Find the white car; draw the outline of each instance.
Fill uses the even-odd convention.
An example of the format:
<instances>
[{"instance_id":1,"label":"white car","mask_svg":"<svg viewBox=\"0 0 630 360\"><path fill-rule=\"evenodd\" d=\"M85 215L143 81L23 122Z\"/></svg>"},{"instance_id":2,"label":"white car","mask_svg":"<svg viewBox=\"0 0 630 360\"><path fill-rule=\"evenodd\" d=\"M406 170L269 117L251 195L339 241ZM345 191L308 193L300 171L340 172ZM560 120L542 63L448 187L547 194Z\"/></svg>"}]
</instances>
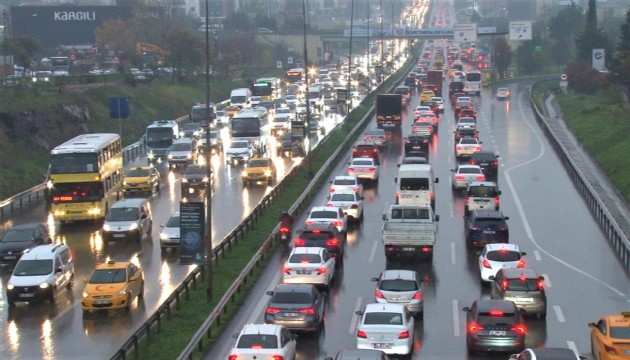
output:
<instances>
[{"instance_id":1,"label":"white car","mask_svg":"<svg viewBox=\"0 0 630 360\"><path fill-rule=\"evenodd\" d=\"M408 355L412 353L414 337L414 319L403 304L388 304L374 303L366 305L364 312L357 311L357 315L361 315L356 335L357 339L357 349L365 349L380 350L389 355Z\"/></svg>"},{"instance_id":2,"label":"white car","mask_svg":"<svg viewBox=\"0 0 630 360\"><path fill-rule=\"evenodd\" d=\"M336 207L318 206L312 208L308 217L305 221L305 226L308 226L316 224L333 224L341 233L346 233L347 229L347 217L340 208Z\"/></svg>"},{"instance_id":3,"label":"white car","mask_svg":"<svg viewBox=\"0 0 630 360\"><path fill-rule=\"evenodd\" d=\"M259 105L261 101L261 97L259 96L251 96L250 101L252 107L258 106Z\"/></svg>"},{"instance_id":4,"label":"white car","mask_svg":"<svg viewBox=\"0 0 630 360\"><path fill-rule=\"evenodd\" d=\"M276 108L275 115L277 117L286 117L290 120L289 121L294 119L295 117L295 115L293 111L288 107L281 107L277 109Z\"/></svg>"},{"instance_id":5,"label":"white car","mask_svg":"<svg viewBox=\"0 0 630 360\"><path fill-rule=\"evenodd\" d=\"M349 176L354 176L360 179L370 180L371 181L378 182L379 174L379 165L375 162L373 158L354 158L350 163L347 171Z\"/></svg>"},{"instance_id":6,"label":"white car","mask_svg":"<svg viewBox=\"0 0 630 360\"><path fill-rule=\"evenodd\" d=\"M283 267L283 283L291 283L321 285L328 289L330 286L335 274L335 258L329 253L327 249L320 247L294 247Z\"/></svg>"},{"instance_id":7,"label":"white car","mask_svg":"<svg viewBox=\"0 0 630 360\"><path fill-rule=\"evenodd\" d=\"M433 97L429 100L432 101L434 101L438 106L439 112L444 112L444 100L440 97Z\"/></svg>"},{"instance_id":8,"label":"white car","mask_svg":"<svg viewBox=\"0 0 630 360\"><path fill-rule=\"evenodd\" d=\"M415 135L421 135L426 137L430 140L432 136L435 129L431 121L427 121L419 120L421 121L417 121L412 124L412 134Z\"/></svg>"},{"instance_id":9,"label":"white car","mask_svg":"<svg viewBox=\"0 0 630 360\"><path fill-rule=\"evenodd\" d=\"M239 334L235 334L236 339L236 343L232 349L228 358L242 360L265 359L271 359L275 358L284 359L294 359L296 355L296 335L291 334L287 328L281 325L271 324L246 324Z\"/></svg>"},{"instance_id":10,"label":"white car","mask_svg":"<svg viewBox=\"0 0 630 360\"><path fill-rule=\"evenodd\" d=\"M231 142L229 147L226 151L226 155L225 157L227 163L243 163L250 159L253 155L253 149L251 144L249 140L236 140Z\"/></svg>"},{"instance_id":11,"label":"white car","mask_svg":"<svg viewBox=\"0 0 630 360\"><path fill-rule=\"evenodd\" d=\"M428 106L417 106L414 111L414 116L415 118L419 117L422 112L432 112L431 108Z\"/></svg>"},{"instance_id":12,"label":"white car","mask_svg":"<svg viewBox=\"0 0 630 360\"><path fill-rule=\"evenodd\" d=\"M291 94L287 95L286 95L284 99L285 103L290 106L296 106L298 101L298 99L297 95Z\"/></svg>"},{"instance_id":13,"label":"white car","mask_svg":"<svg viewBox=\"0 0 630 360\"><path fill-rule=\"evenodd\" d=\"M455 154L457 158L462 157L470 157L473 153L478 151L482 151L482 145L481 147L482 142L480 142L478 138L472 137L461 137L455 146Z\"/></svg>"},{"instance_id":14,"label":"white car","mask_svg":"<svg viewBox=\"0 0 630 360\"><path fill-rule=\"evenodd\" d=\"M180 242L180 213L175 211L169 218L166 224L161 226L162 228L159 236L160 246L161 250L164 251L168 248L179 248Z\"/></svg>"},{"instance_id":15,"label":"white car","mask_svg":"<svg viewBox=\"0 0 630 360\"><path fill-rule=\"evenodd\" d=\"M307 109L307 107L306 103L302 102L301 102L296 105L295 112L298 114L305 114Z\"/></svg>"},{"instance_id":16,"label":"white car","mask_svg":"<svg viewBox=\"0 0 630 360\"><path fill-rule=\"evenodd\" d=\"M478 259L478 263L480 272L481 280L485 282L491 282L490 277L494 277L501 268L525 268L527 262L523 258L527 253L520 251L518 245L509 243L502 243L500 244L486 244L483 249Z\"/></svg>"},{"instance_id":17,"label":"white car","mask_svg":"<svg viewBox=\"0 0 630 360\"><path fill-rule=\"evenodd\" d=\"M378 303L397 303L404 304L408 311L413 315L417 315L422 316L423 312L423 290L422 283L418 280L416 272L411 270L386 270L377 278L373 278L370 280L377 282L375 293L375 301Z\"/></svg>"},{"instance_id":18,"label":"white car","mask_svg":"<svg viewBox=\"0 0 630 360\"><path fill-rule=\"evenodd\" d=\"M330 182L329 193L332 194L337 191L350 189L349 190L356 192L359 196L363 196L363 186L358 179L354 176L348 176L345 175L341 176L337 176Z\"/></svg>"},{"instance_id":19,"label":"white car","mask_svg":"<svg viewBox=\"0 0 630 360\"><path fill-rule=\"evenodd\" d=\"M272 125L272 131L281 134L284 132L288 132L290 130L291 124L291 119L290 115L284 114L276 114L276 115L273 120Z\"/></svg>"},{"instance_id":20,"label":"white car","mask_svg":"<svg viewBox=\"0 0 630 360\"><path fill-rule=\"evenodd\" d=\"M465 189L471 183L477 181L485 181L485 176L480 166L476 165L459 165L456 169L450 170L453 172L452 185L452 189Z\"/></svg>"},{"instance_id":21,"label":"white car","mask_svg":"<svg viewBox=\"0 0 630 360\"><path fill-rule=\"evenodd\" d=\"M511 93L508 87L501 87L496 90L496 98L499 100L509 100Z\"/></svg>"},{"instance_id":22,"label":"white car","mask_svg":"<svg viewBox=\"0 0 630 360\"><path fill-rule=\"evenodd\" d=\"M469 129L476 130L476 121L474 118L470 117L460 117L457 122L457 129Z\"/></svg>"},{"instance_id":23,"label":"white car","mask_svg":"<svg viewBox=\"0 0 630 360\"><path fill-rule=\"evenodd\" d=\"M328 206L337 207L341 208L343 212L357 222L361 221L363 218L363 197L353 190L348 189L344 189L331 193L330 199L326 205Z\"/></svg>"},{"instance_id":24,"label":"white car","mask_svg":"<svg viewBox=\"0 0 630 360\"><path fill-rule=\"evenodd\" d=\"M224 110L217 110L215 114L216 121L220 124L222 125L226 125L230 123L229 122L230 118L229 117Z\"/></svg>"}]
</instances>

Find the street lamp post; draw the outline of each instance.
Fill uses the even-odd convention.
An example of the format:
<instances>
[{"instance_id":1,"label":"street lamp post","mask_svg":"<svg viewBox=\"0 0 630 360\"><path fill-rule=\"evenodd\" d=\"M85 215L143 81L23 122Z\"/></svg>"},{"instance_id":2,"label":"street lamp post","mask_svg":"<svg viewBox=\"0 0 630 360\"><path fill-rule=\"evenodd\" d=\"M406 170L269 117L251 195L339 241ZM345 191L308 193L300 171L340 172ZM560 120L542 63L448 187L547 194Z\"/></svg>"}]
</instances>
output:
<instances>
[{"instance_id":1,"label":"street lamp post","mask_svg":"<svg viewBox=\"0 0 630 360\"><path fill-rule=\"evenodd\" d=\"M350 36L349 46L348 65L347 93L347 107L346 114L349 114L352 103L352 98L350 88L351 90L351 84L352 74L351 70L352 62L352 50L353 28L353 18L354 4L354 0L351 1Z\"/></svg>"},{"instance_id":2,"label":"street lamp post","mask_svg":"<svg viewBox=\"0 0 630 360\"><path fill-rule=\"evenodd\" d=\"M306 118L304 139L307 141L306 156L306 161L308 177L309 179L313 178L312 162L311 155L310 127L310 123L311 113L310 109L309 88L309 69L308 64L307 41L307 28L306 23L307 19L306 6L306 0L302 0L303 20L303 45L304 47L303 52L304 60L306 71L305 83L306 89Z\"/></svg>"},{"instance_id":3,"label":"street lamp post","mask_svg":"<svg viewBox=\"0 0 630 360\"><path fill-rule=\"evenodd\" d=\"M213 299L212 254L212 203L211 205L212 190L210 184L212 183L211 156L210 146L211 142L210 137L210 127L213 122L214 115L210 108L210 75L209 70L210 62L209 39L209 29L208 25L209 21L209 0L205 0L205 55L206 61L205 65L206 97L206 149L206 154L205 158L206 166L206 176L208 180L205 191L206 193L206 266L207 294L207 300L209 301Z\"/></svg>"},{"instance_id":4,"label":"street lamp post","mask_svg":"<svg viewBox=\"0 0 630 360\"><path fill-rule=\"evenodd\" d=\"M367 4L367 37L366 66L367 91L369 93L371 89L370 78L370 23L370 4L369 0L366 0Z\"/></svg>"},{"instance_id":5,"label":"street lamp post","mask_svg":"<svg viewBox=\"0 0 630 360\"><path fill-rule=\"evenodd\" d=\"M380 18L380 58L379 79L379 83L383 83L383 62L384 58L383 51L384 44L383 31L383 9L382 0L379 0Z\"/></svg>"}]
</instances>

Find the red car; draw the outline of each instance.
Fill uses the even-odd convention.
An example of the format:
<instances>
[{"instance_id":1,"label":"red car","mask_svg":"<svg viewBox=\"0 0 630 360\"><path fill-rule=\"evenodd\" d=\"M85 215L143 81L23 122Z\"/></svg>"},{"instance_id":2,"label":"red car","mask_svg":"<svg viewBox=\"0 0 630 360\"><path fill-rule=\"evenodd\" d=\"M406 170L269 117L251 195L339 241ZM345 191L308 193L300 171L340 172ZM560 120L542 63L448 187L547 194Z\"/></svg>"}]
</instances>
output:
<instances>
[{"instance_id":1,"label":"red car","mask_svg":"<svg viewBox=\"0 0 630 360\"><path fill-rule=\"evenodd\" d=\"M456 112L455 115L456 120L462 117L470 117L476 120L476 111L475 113L474 109L468 108L462 108L461 110Z\"/></svg>"},{"instance_id":2,"label":"red car","mask_svg":"<svg viewBox=\"0 0 630 360\"><path fill-rule=\"evenodd\" d=\"M379 164L379 156L380 152L378 147L373 143L365 143L363 142L353 146L352 153L352 158L364 157L373 158L375 163Z\"/></svg>"}]
</instances>

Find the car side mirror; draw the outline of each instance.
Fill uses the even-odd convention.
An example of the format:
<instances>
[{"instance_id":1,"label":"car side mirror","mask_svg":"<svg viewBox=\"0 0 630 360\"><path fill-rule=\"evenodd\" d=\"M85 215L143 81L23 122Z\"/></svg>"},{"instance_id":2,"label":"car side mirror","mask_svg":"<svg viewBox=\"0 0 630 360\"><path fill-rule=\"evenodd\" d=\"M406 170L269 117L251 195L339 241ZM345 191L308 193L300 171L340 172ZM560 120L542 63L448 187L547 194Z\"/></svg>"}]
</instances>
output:
<instances>
[{"instance_id":1,"label":"car side mirror","mask_svg":"<svg viewBox=\"0 0 630 360\"><path fill-rule=\"evenodd\" d=\"M494 281L495 277L494 275L490 275L488 278L489 280Z\"/></svg>"},{"instance_id":2,"label":"car side mirror","mask_svg":"<svg viewBox=\"0 0 630 360\"><path fill-rule=\"evenodd\" d=\"M298 339L298 335L296 334L291 334L291 336L293 340L297 340Z\"/></svg>"},{"instance_id":3,"label":"car side mirror","mask_svg":"<svg viewBox=\"0 0 630 360\"><path fill-rule=\"evenodd\" d=\"M266 291L266 295L272 296L274 293L274 291Z\"/></svg>"},{"instance_id":4,"label":"car side mirror","mask_svg":"<svg viewBox=\"0 0 630 360\"><path fill-rule=\"evenodd\" d=\"M540 276L539 275L538 280L544 281L545 280L544 276Z\"/></svg>"},{"instance_id":5,"label":"car side mirror","mask_svg":"<svg viewBox=\"0 0 630 360\"><path fill-rule=\"evenodd\" d=\"M497 191L497 195L501 195L503 193L501 191Z\"/></svg>"},{"instance_id":6,"label":"car side mirror","mask_svg":"<svg viewBox=\"0 0 630 360\"><path fill-rule=\"evenodd\" d=\"M435 222L439 222L440 216L441 215L435 215Z\"/></svg>"},{"instance_id":7,"label":"car side mirror","mask_svg":"<svg viewBox=\"0 0 630 360\"><path fill-rule=\"evenodd\" d=\"M357 310L359 311L355 311L356 316L357 315L361 315L362 316L363 315L363 311Z\"/></svg>"},{"instance_id":8,"label":"car side mirror","mask_svg":"<svg viewBox=\"0 0 630 360\"><path fill-rule=\"evenodd\" d=\"M382 214L382 219L383 221L387 221L387 217L386 214Z\"/></svg>"},{"instance_id":9,"label":"car side mirror","mask_svg":"<svg viewBox=\"0 0 630 360\"><path fill-rule=\"evenodd\" d=\"M84 283L88 283L89 279L88 281L88 278L84 278L83 281Z\"/></svg>"},{"instance_id":10,"label":"car side mirror","mask_svg":"<svg viewBox=\"0 0 630 360\"><path fill-rule=\"evenodd\" d=\"M507 215L506 217L505 215L504 220L509 220L510 219Z\"/></svg>"},{"instance_id":11,"label":"car side mirror","mask_svg":"<svg viewBox=\"0 0 630 360\"><path fill-rule=\"evenodd\" d=\"M232 338L237 339L239 335L238 333L234 333L233 335L232 333Z\"/></svg>"},{"instance_id":12,"label":"car side mirror","mask_svg":"<svg viewBox=\"0 0 630 360\"><path fill-rule=\"evenodd\" d=\"M434 183L439 183L439 178L435 178Z\"/></svg>"},{"instance_id":13,"label":"car side mirror","mask_svg":"<svg viewBox=\"0 0 630 360\"><path fill-rule=\"evenodd\" d=\"M597 327L597 326L594 322L590 322L589 324L588 322L588 327Z\"/></svg>"},{"instance_id":14,"label":"car side mirror","mask_svg":"<svg viewBox=\"0 0 630 360\"><path fill-rule=\"evenodd\" d=\"M141 217L141 219L146 219L147 217L147 215L146 214L142 214Z\"/></svg>"},{"instance_id":15,"label":"car side mirror","mask_svg":"<svg viewBox=\"0 0 630 360\"><path fill-rule=\"evenodd\" d=\"M478 143L483 144L483 142L481 141Z\"/></svg>"},{"instance_id":16,"label":"car side mirror","mask_svg":"<svg viewBox=\"0 0 630 360\"><path fill-rule=\"evenodd\" d=\"M160 225L161 228L165 228L165 225L163 224Z\"/></svg>"},{"instance_id":17,"label":"car side mirror","mask_svg":"<svg viewBox=\"0 0 630 360\"><path fill-rule=\"evenodd\" d=\"M521 251L521 255L523 256L526 256L527 254L527 253L523 251L522 253Z\"/></svg>"},{"instance_id":18,"label":"car side mirror","mask_svg":"<svg viewBox=\"0 0 630 360\"><path fill-rule=\"evenodd\" d=\"M394 183L397 183L398 178L396 176L394 179Z\"/></svg>"},{"instance_id":19,"label":"car side mirror","mask_svg":"<svg viewBox=\"0 0 630 360\"><path fill-rule=\"evenodd\" d=\"M55 272L57 273L61 273L63 269L62 266L60 266L56 268Z\"/></svg>"},{"instance_id":20,"label":"car side mirror","mask_svg":"<svg viewBox=\"0 0 630 360\"><path fill-rule=\"evenodd\" d=\"M401 164L400 163L396 165L398 166L396 167L400 168Z\"/></svg>"},{"instance_id":21,"label":"car side mirror","mask_svg":"<svg viewBox=\"0 0 630 360\"><path fill-rule=\"evenodd\" d=\"M370 279L372 280L370 281L376 282L380 279L376 277L374 277Z\"/></svg>"},{"instance_id":22,"label":"car side mirror","mask_svg":"<svg viewBox=\"0 0 630 360\"><path fill-rule=\"evenodd\" d=\"M463 306L462 311L466 312L470 312L470 308L468 307L464 307Z\"/></svg>"}]
</instances>

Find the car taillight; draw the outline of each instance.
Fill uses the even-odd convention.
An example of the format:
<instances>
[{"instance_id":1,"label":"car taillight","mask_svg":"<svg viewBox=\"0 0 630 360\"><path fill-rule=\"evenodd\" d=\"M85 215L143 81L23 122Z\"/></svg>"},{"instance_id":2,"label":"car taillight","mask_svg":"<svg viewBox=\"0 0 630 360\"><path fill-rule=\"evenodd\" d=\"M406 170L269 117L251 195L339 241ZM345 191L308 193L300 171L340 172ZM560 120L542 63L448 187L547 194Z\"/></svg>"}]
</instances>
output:
<instances>
[{"instance_id":1,"label":"car taillight","mask_svg":"<svg viewBox=\"0 0 630 360\"><path fill-rule=\"evenodd\" d=\"M335 205L331 203L329 203L325 206L329 207L333 207Z\"/></svg>"},{"instance_id":2,"label":"car taillight","mask_svg":"<svg viewBox=\"0 0 630 360\"><path fill-rule=\"evenodd\" d=\"M490 269L492 268L488 260L486 259L485 258L482 262L482 266L486 268Z\"/></svg>"},{"instance_id":3,"label":"car taillight","mask_svg":"<svg viewBox=\"0 0 630 360\"><path fill-rule=\"evenodd\" d=\"M343 222L339 220L335 220L331 223L335 226L338 227L343 225Z\"/></svg>"},{"instance_id":4,"label":"car taillight","mask_svg":"<svg viewBox=\"0 0 630 360\"><path fill-rule=\"evenodd\" d=\"M426 131L432 131L432 127L428 127L427 126Z\"/></svg>"},{"instance_id":5,"label":"car taillight","mask_svg":"<svg viewBox=\"0 0 630 360\"><path fill-rule=\"evenodd\" d=\"M483 327L480 325L476 323L471 323L468 325L468 329L467 329L469 333L475 333L475 332L483 330Z\"/></svg>"},{"instance_id":6,"label":"car taillight","mask_svg":"<svg viewBox=\"0 0 630 360\"><path fill-rule=\"evenodd\" d=\"M457 180L464 180L465 176L464 178L464 175L456 175L455 178Z\"/></svg>"},{"instance_id":7,"label":"car taillight","mask_svg":"<svg viewBox=\"0 0 630 360\"><path fill-rule=\"evenodd\" d=\"M375 172L376 170L376 168L368 168L368 171L371 172Z\"/></svg>"},{"instance_id":8,"label":"car taillight","mask_svg":"<svg viewBox=\"0 0 630 360\"><path fill-rule=\"evenodd\" d=\"M305 246L305 240L300 238L295 239L295 243L294 241L295 246Z\"/></svg>"},{"instance_id":9,"label":"car taillight","mask_svg":"<svg viewBox=\"0 0 630 360\"><path fill-rule=\"evenodd\" d=\"M423 296L422 292L418 292L420 291L417 292L413 295L413 299L418 300L423 298Z\"/></svg>"},{"instance_id":10,"label":"car taillight","mask_svg":"<svg viewBox=\"0 0 630 360\"><path fill-rule=\"evenodd\" d=\"M357 337L360 338L367 338L367 336L366 332L362 331L363 330L358 330L357 333Z\"/></svg>"},{"instance_id":11,"label":"car taillight","mask_svg":"<svg viewBox=\"0 0 630 360\"><path fill-rule=\"evenodd\" d=\"M228 360L239 360L239 356L237 355L229 355Z\"/></svg>"},{"instance_id":12,"label":"car taillight","mask_svg":"<svg viewBox=\"0 0 630 360\"><path fill-rule=\"evenodd\" d=\"M412 131L415 132L419 131L421 129L417 127L413 127Z\"/></svg>"},{"instance_id":13,"label":"car taillight","mask_svg":"<svg viewBox=\"0 0 630 360\"><path fill-rule=\"evenodd\" d=\"M499 205L500 203L500 199L499 197L495 197L494 200L494 205Z\"/></svg>"},{"instance_id":14,"label":"car taillight","mask_svg":"<svg viewBox=\"0 0 630 360\"><path fill-rule=\"evenodd\" d=\"M358 205L356 204L354 204L349 208L354 209L358 209Z\"/></svg>"},{"instance_id":15,"label":"car taillight","mask_svg":"<svg viewBox=\"0 0 630 360\"><path fill-rule=\"evenodd\" d=\"M410 141L411 140L407 139L406 138L405 143L410 143Z\"/></svg>"},{"instance_id":16,"label":"car taillight","mask_svg":"<svg viewBox=\"0 0 630 360\"><path fill-rule=\"evenodd\" d=\"M520 259L522 260L519 260L517 264L517 268L525 268L526 264L526 261L524 259Z\"/></svg>"},{"instance_id":17,"label":"car taillight","mask_svg":"<svg viewBox=\"0 0 630 360\"><path fill-rule=\"evenodd\" d=\"M348 170L348 172L354 172L355 170L355 168L351 167L349 167Z\"/></svg>"},{"instance_id":18,"label":"car taillight","mask_svg":"<svg viewBox=\"0 0 630 360\"><path fill-rule=\"evenodd\" d=\"M330 193L334 192L336 190L332 187L330 187L329 190Z\"/></svg>"},{"instance_id":19,"label":"car taillight","mask_svg":"<svg viewBox=\"0 0 630 360\"><path fill-rule=\"evenodd\" d=\"M476 179L480 181L484 181L485 179L485 175L481 174L482 175L478 175L477 174Z\"/></svg>"},{"instance_id":20,"label":"car taillight","mask_svg":"<svg viewBox=\"0 0 630 360\"><path fill-rule=\"evenodd\" d=\"M476 146L475 150L477 151L481 151L482 149L483 148L479 145L477 146Z\"/></svg>"},{"instance_id":21,"label":"car taillight","mask_svg":"<svg viewBox=\"0 0 630 360\"><path fill-rule=\"evenodd\" d=\"M317 271L317 275L321 275L326 273L327 272L327 268L325 267L318 267Z\"/></svg>"},{"instance_id":22,"label":"car taillight","mask_svg":"<svg viewBox=\"0 0 630 360\"><path fill-rule=\"evenodd\" d=\"M288 274L290 274L290 268L288 267L283 267L283 273Z\"/></svg>"},{"instance_id":23,"label":"car taillight","mask_svg":"<svg viewBox=\"0 0 630 360\"><path fill-rule=\"evenodd\" d=\"M503 280L501 284L502 289L505 291L507 290L508 286L508 282L507 280Z\"/></svg>"},{"instance_id":24,"label":"car taillight","mask_svg":"<svg viewBox=\"0 0 630 360\"><path fill-rule=\"evenodd\" d=\"M544 290L544 280L541 279L537 281L537 286L538 290Z\"/></svg>"},{"instance_id":25,"label":"car taillight","mask_svg":"<svg viewBox=\"0 0 630 360\"><path fill-rule=\"evenodd\" d=\"M278 308L271 307L267 307L266 311L264 311L268 314L276 314L280 312L280 309Z\"/></svg>"},{"instance_id":26,"label":"car taillight","mask_svg":"<svg viewBox=\"0 0 630 360\"><path fill-rule=\"evenodd\" d=\"M359 187L355 187L353 188L354 192L358 192L359 191Z\"/></svg>"},{"instance_id":27,"label":"car taillight","mask_svg":"<svg viewBox=\"0 0 630 360\"><path fill-rule=\"evenodd\" d=\"M284 360L284 356L280 355L272 355L270 359L271 360Z\"/></svg>"},{"instance_id":28,"label":"car taillight","mask_svg":"<svg viewBox=\"0 0 630 360\"><path fill-rule=\"evenodd\" d=\"M397 191L396 193L395 191L395 199L398 200L400 195L401 194Z\"/></svg>"},{"instance_id":29,"label":"car taillight","mask_svg":"<svg viewBox=\"0 0 630 360\"><path fill-rule=\"evenodd\" d=\"M465 199L465 204L469 204L470 203L470 199L471 198L467 197Z\"/></svg>"},{"instance_id":30,"label":"car taillight","mask_svg":"<svg viewBox=\"0 0 630 360\"><path fill-rule=\"evenodd\" d=\"M431 199L434 199L435 195L434 192L430 192L429 195Z\"/></svg>"},{"instance_id":31,"label":"car taillight","mask_svg":"<svg viewBox=\"0 0 630 360\"><path fill-rule=\"evenodd\" d=\"M609 354L614 355L618 355L618 354L615 348L611 346L604 344L605 351Z\"/></svg>"},{"instance_id":32,"label":"car taillight","mask_svg":"<svg viewBox=\"0 0 630 360\"><path fill-rule=\"evenodd\" d=\"M456 148L457 150L461 150L464 148L460 145L457 145Z\"/></svg>"},{"instance_id":33,"label":"car taillight","mask_svg":"<svg viewBox=\"0 0 630 360\"><path fill-rule=\"evenodd\" d=\"M405 331L400 332L398 339L405 339L409 338L409 331L405 330Z\"/></svg>"},{"instance_id":34,"label":"car taillight","mask_svg":"<svg viewBox=\"0 0 630 360\"><path fill-rule=\"evenodd\" d=\"M311 315L315 313L315 312L314 308L310 307L306 308L303 308L299 310L299 312L305 314L309 314Z\"/></svg>"},{"instance_id":35,"label":"car taillight","mask_svg":"<svg viewBox=\"0 0 630 360\"><path fill-rule=\"evenodd\" d=\"M526 334L526 328L524 324L517 324L510 329L513 331L514 331L518 334L522 334L522 335Z\"/></svg>"},{"instance_id":36,"label":"car taillight","mask_svg":"<svg viewBox=\"0 0 630 360\"><path fill-rule=\"evenodd\" d=\"M380 290L376 290L375 293L375 297L378 299L384 299L384 296Z\"/></svg>"},{"instance_id":37,"label":"car taillight","mask_svg":"<svg viewBox=\"0 0 630 360\"><path fill-rule=\"evenodd\" d=\"M308 226L316 224L315 223L315 222L311 220L308 220L304 223Z\"/></svg>"},{"instance_id":38,"label":"car taillight","mask_svg":"<svg viewBox=\"0 0 630 360\"><path fill-rule=\"evenodd\" d=\"M469 163L472 165L477 165L477 161L472 159L471 159Z\"/></svg>"},{"instance_id":39,"label":"car taillight","mask_svg":"<svg viewBox=\"0 0 630 360\"><path fill-rule=\"evenodd\" d=\"M495 160L491 162L491 165L494 166L498 166L498 161Z\"/></svg>"},{"instance_id":40,"label":"car taillight","mask_svg":"<svg viewBox=\"0 0 630 360\"><path fill-rule=\"evenodd\" d=\"M378 149L375 148L371 151L374 153L378 153Z\"/></svg>"},{"instance_id":41,"label":"car taillight","mask_svg":"<svg viewBox=\"0 0 630 360\"><path fill-rule=\"evenodd\" d=\"M326 245L327 246L339 246L339 240L336 238L331 239L327 240Z\"/></svg>"},{"instance_id":42,"label":"car taillight","mask_svg":"<svg viewBox=\"0 0 630 360\"><path fill-rule=\"evenodd\" d=\"M371 140L372 138L372 136L368 135L367 135L363 138L366 140Z\"/></svg>"}]
</instances>

